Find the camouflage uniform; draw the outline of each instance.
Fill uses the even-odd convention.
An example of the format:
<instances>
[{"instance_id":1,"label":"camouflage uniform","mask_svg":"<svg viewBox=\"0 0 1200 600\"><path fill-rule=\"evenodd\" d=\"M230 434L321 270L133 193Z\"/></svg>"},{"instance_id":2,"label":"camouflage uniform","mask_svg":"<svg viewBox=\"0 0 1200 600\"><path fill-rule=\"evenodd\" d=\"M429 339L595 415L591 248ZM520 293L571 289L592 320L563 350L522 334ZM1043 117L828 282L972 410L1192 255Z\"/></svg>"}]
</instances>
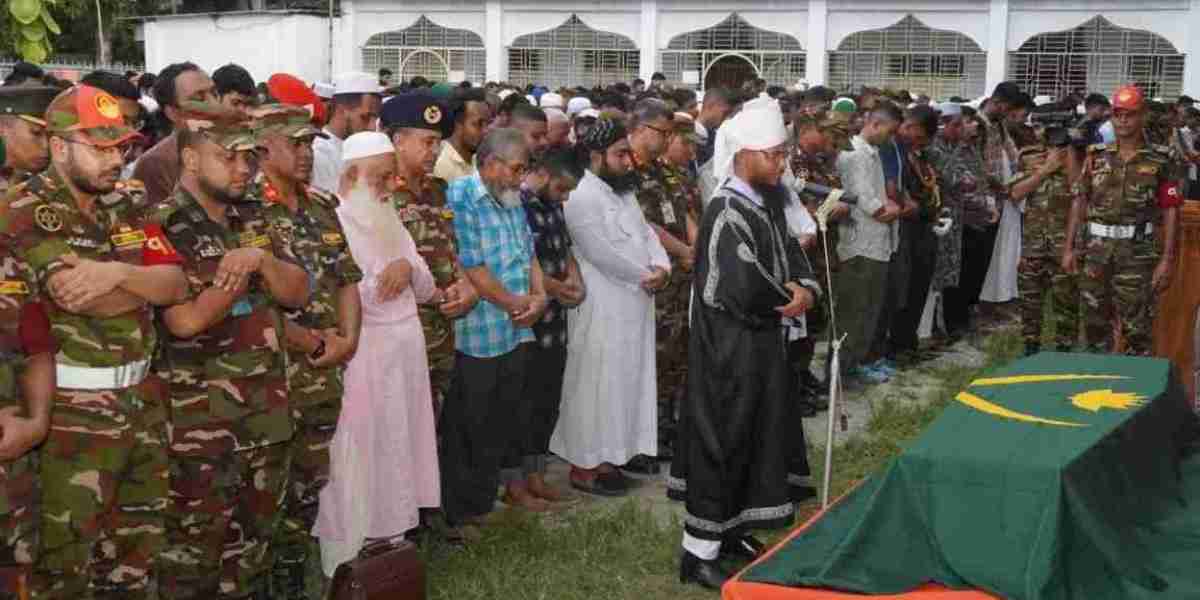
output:
<instances>
[{"instance_id":1,"label":"camouflage uniform","mask_svg":"<svg viewBox=\"0 0 1200 600\"><path fill-rule=\"evenodd\" d=\"M672 275L667 285L655 294L656 360L657 375L659 456L670 456L676 427L675 409L687 386L688 309L692 279L691 273L672 255ZM661 164L637 164L635 158L635 170L639 180L636 195L647 222L660 227L680 241L687 243L687 221L689 197L677 191L683 189L682 179L671 176Z\"/></svg>"},{"instance_id":2,"label":"camouflage uniform","mask_svg":"<svg viewBox=\"0 0 1200 600\"><path fill-rule=\"evenodd\" d=\"M0 567L32 564L38 544L38 452L33 451L9 462L0 462ZM29 349L23 343L18 328L22 320L22 311L34 305L37 297L32 295L34 278L27 264L19 258L0 240L0 360L0 408L12 406L22 407L20 379L24 358L29 355L54 350L50 348ZM16 599L15 594L9 595L3 581L0 581L0 600Z\"/></svg>"},{"instance_id":3,"label":"camouflage uniform","mask_svg":"<svg viewBox=\"0 0 1200 600\"><path fill-rule=\"evenodd\" d=\"M288 373L289 402L295 429L289 453L290 475L283 521L276 535L276 573L273 597L321 599L322 593L319 577L319 550L316 539L310 535L317 516L318 495L329 479L329 448L336 429L343 396L343 365L315 369L303 351L289 348ZM252 197L263 202L265 216L278 236L288 243L314 281L313 293L307 308L285 312L286 318L300 326L312 330L337 329L339 325L338 296L342 287L359 283L364 276L352 257L336 212L338 201L336 197L311 187L298 200L298 210L294 213L284 204L277 201L279 195L261 173L251 193ZM305 586L306 563L311 576Z\"/></svg>"},{"instance_id":4,"label":"camouflage uniform","mask_svg":"<svg viewBox=\"0 0 1200 600\"><path fill-rule=\"evenodd\" d=\"M1082 174L1073 188L1073 195L1087 202L1089 224L1136 227L1139 233L1132 239L1114 239L1089 233L1085 248L1077 251L1083 275L1078 282L1086 309L1084 318L1087 344L1104 352L1118 352L1135 355L1148 355L1151 351L1151 336L1158 296L1152 290L1152 274L1160 259L1160 244L1153 235L1145 232L1147 226L1160 227L1161 207L1178 205L1180 172L1178 164L1172 160L1166 147L1146 144L1129 162L1122 162L1116 145L1095 144L1089 148Z\"/></svg>"},{"instance_id":5,"label":"camouflage uniform","mask_svg":"<svg viewBox=\"0 0 1200 600\"><path fill-rule=\"evenodd\" d=\"M446 205L446 183L441 179L426 177L415 187L407 182L402 182L402 187L392 199L402 221L413 239L420 255L426 261L438 288L444 290L458 279L456 238L453 223L454 212ZM454 329L451 320L441 314L434 305L419 305L419 312L427 347L435 415L440 415L440 408L449 390L455 355Z\"/></svg>"},{"instance_id":6,"label":"camouflage uniform","mask_svg":"<svg viewBox=\"0 0 1200 600\"><path fill-rule=\"evenodd\" d=\"M168 338L164 355L155 367L169 384L171 416L170 440L171 500L168 516L169 549L162 556L162 596L176 600L264 595L273 558L270 544L283 507L288 475L287 450L293 431L286 386L286 356L279 347L283 336L282 315L258 274L254 276L246 295L234 305L225 320L189 339ZM260 203L244 202L227 206L228 228L212 221L188 191L179 186L172 197L154 209L169 239L182 256L192 299L211 286L220 262L227 252L242 247L266 248L282 259L301 264L263 216Z\"/></svg>"},{"instance_id":7,"label":"camouflage uniform","mask_svg":"<svg viewBox=\"0 0 1200 600\"><path fill-rule=\"evenodd\" d=\"M1022 236L1022 251L1018 274L1023 337L1027 350L1035 350L1041 343L1046 294L1050 297L1054 316L1056 349L1066 351L1074 347L1078 334L1079 304L1079 291L1076 277L1061 270L1061 258L1071 200L1070 188L1064 172L1061 170L1043 179L1037 189L1026 197ZM1049 149L1039 145L1024 148L1019 152L1018 171L1010 181L1010 187L1033 175L1046 159Z\"/></svg>"},{"instance_id":8,"label":"camouflage uniform","mask_svg":"<svg viewBox=\"0 0 1200 600\"><path fill-rule=\"evenodd\" d=\"M46 306L52 333L58 345L56 362L60 371L48 438L42 447L40 471L42 489L41 550L31 586L34 598L78 598L105 593L124 598L156 597L153 582L154 560L164 544L163 512L167 501L167 464L164 443L166 417L161 385L152 377L122 389L73 389L64 383L63 368L114 368L152 359L157 339L150 307L109 318L93 318L66 312L49 301ZM143 191L139 182L120 183L115 191L96 199L94 223L82 213L55 168L10 190L7 220L4 227L20 257L30 264L41 296L49 297L46 284L50 276L66 268L60 257L70 252L87 259L144 265L148 243L162 238L142 219Z\"/></svg>"}]
</instances>

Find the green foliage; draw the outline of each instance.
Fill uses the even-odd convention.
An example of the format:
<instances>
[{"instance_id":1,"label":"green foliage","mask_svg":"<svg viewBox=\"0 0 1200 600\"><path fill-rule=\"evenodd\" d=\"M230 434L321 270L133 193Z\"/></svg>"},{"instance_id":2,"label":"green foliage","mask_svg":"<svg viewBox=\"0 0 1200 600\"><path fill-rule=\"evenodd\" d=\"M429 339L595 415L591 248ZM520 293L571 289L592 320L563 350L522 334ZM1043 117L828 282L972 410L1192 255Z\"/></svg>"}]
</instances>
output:
<instances>
[{"instance_id":1,"label":"green foliage","mask_svg":"<svg viewBox=\"0 0 1200 600\"><path fill-rule=\"evenodd\" d=\"M14 49L19 56L28 62L39 63L45 61L53 50L49 34L57 35L62 33L56 20L52 17L49 8L56 0L9 0L10 25L12 29L10 33Z\"/></svg>"},{"instance_id":2,"label":"green foliage","mask_svg":"<svg viewBox=\"0 0 1200 600\"><path fill-rule=\"evenodd\" d=\"M14 53L24 60L39 64L58 55L93 56L97 54L98 16L103 20L105 38L111 43L109 59L113 62L135 64L143 62L142 51L134 39L135 22L127 18L156 14L161 9L157 0L100 0L101 15L97 15L97 0L8 0L8 17L0 20L0 57Z\"/></svg>"}]
</instances>

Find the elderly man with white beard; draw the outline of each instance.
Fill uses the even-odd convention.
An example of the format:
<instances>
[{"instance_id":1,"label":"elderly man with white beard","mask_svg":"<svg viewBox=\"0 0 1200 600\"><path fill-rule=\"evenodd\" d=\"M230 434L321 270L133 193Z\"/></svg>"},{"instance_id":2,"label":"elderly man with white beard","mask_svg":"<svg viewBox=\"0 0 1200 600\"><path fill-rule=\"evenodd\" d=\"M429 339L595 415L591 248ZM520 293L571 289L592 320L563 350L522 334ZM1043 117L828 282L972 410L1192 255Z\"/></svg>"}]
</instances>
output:
<instances>
[{"instance_id":1,"label":"elderly man with white beard","mask_svg":"<svg viewBox=\"0 0 1200 600\"><path fill-rule=\"evenodd\" d=\"M359 350L346 369L343 406L331 450L331 481L320 493L319 515L314 533L320 538L323 570L330 577L339 564L355 557L367 539L399 536L418 525L419 509L439 506L440 487L428 365L417 304L439 301L434 279L390 201L395 190L396 162L392 143L384 133L361 132L344 140L339 196L344 200L337 210L352 253L365 276L358 288L362 303L363 322Z\"/></svg>"},{"instance_id":2,"label":"elderly man with white beard","mask_svg":"<svg viewBox=\"0 0 1200 600\"><path fill-rule=\"evenodd\" d=\"M502 480L506 488L504 500L509 506L535 512L548 511L548 503L530 493L521 464L530 417L528 403L522 401L529 356L535 339L531 328L548 306L542 276L520 195L520 185L529 167L530 151L521 130L502 128L488 132L477 152L477 172L452 182L447 192L447 206L452 210L461 266L482 300L467 314L455 322L456 359L451 389L442 412L440 427L442 442L441 465L444 514L449 525L460 527L482 524L482 517L492 510L498 485Z\"/></svg>"}]
</instances>

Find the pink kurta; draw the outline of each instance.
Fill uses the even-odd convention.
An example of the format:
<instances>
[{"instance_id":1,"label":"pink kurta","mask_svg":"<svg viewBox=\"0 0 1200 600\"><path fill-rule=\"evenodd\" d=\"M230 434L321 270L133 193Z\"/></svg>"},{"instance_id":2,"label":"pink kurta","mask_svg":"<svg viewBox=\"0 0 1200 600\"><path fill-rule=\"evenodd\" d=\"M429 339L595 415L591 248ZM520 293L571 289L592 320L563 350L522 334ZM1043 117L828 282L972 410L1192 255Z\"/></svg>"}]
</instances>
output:
<instances>
[{"instance_id":1,"label":"pink kurta","mask_svg":"<svg viewBox=\"0 0 1200 600\"><path fill-rule=\"evenodd\" d=\"M399 247L382 251L353 228L342 215L353 256L366 275L359 287L363 309L363 323L358 352L346 368L343 406L331 448L331 482L321 491L319 513L313 534L320 538L324 571L331 576L337 565L356 556L366 539L398 536L418 525L418 508L439 507L440 487L434 418L425 342L416 303L427 301L435 291L434 278L402 225ZM391 262L404 258L413 266L411 285L397 299L380 303L377 297L377 278Z\"/></svg>"}]
</instances>

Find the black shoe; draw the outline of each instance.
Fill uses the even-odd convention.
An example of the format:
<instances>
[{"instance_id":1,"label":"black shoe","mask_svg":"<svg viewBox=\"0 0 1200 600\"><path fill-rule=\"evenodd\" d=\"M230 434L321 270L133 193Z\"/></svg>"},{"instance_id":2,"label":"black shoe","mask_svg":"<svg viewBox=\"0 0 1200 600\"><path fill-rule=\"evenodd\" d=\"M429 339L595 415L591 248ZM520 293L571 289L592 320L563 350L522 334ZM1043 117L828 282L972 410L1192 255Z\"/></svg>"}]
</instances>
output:
<instances>
[{"instance_id":1,"label":"black shoe","mask_svg":"<svg viewBox=\"0 0 1200 600\"><path fill-rule=\"evenodd\" d=\"M814 401L811 397L800 399L797 405L797 409L801 418L811 418L817 416L818 412L818 409Z\"/></svg>"},{"instance_id":2,"label":"black shoe","mask_svg":"<svg viewBox=\"0 0 1200 600\"><path fill-rule=\"evenodd\" d=\"M644 455L638 455L621 467L621 469L639 475L658 475L660 472L660 465L657 459Z\"/></svg>"},{"instance_id":3,"label":"black shoe","mask_svg":"<svg viewBox=\"0 0 1200 600\"><path fill-rule=\"evenodd\" d=\"M814 394L828 393L828 387L827 383L813 375L811 371L804 369L799 373L799 381L802 388Z\"/></svg>"},{"instance_id":4,"label":"black shoe","mask_svg":"<svg viewBox=\"0 0 1200 600\"><path fill-rule=\"evenodd\" d=\"M720 590L721 586L729 579L729 575L721 568L716 560L705 561L686 551L681 555L679 580L681 584L695 583L712 590Z\"/></svg>"},{"instance_id":5,"label":"black shoe","mask_svg":"<svg viewBox=\"0 0 1200 600\"><path fill-rule=\"evenodd\" d=\"M816 487L804 485L789 485L789 498L792 503L802 503L817 497L817 492Z\"/></svg>"},{"instance_id":6,"label":"black shoe","mask_svg":"<svg viewBox=\"0 0 1200 600\"><path fill-rule=\"evenodd\" d=\"M750 561L756 560L765 552L766 548L762 542L747 534L728 537L722 541L720 552L724 556Z\"/></svg>"}]
</instances>

